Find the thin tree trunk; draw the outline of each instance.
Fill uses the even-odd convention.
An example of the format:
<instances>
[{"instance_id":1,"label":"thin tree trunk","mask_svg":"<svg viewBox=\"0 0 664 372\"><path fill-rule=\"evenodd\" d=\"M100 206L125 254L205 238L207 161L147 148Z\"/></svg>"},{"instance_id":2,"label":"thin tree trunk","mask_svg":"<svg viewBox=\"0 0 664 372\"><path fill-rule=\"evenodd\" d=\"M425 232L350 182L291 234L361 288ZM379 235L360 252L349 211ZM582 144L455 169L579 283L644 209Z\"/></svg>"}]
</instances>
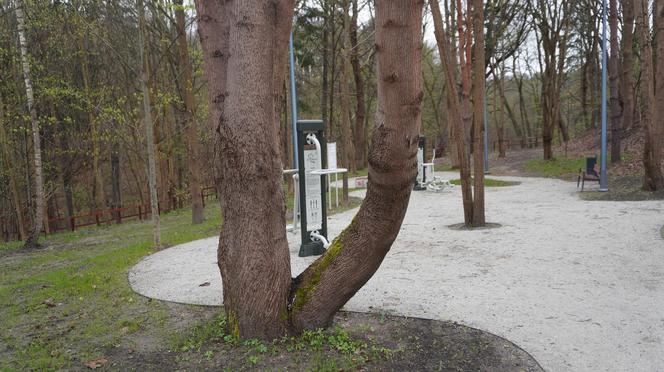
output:
<instances>
[{"instance_id":1,"label":"thin tree trunk","mask_svg":"<svg viewBox=\"0 0 664 372\"><path fill-rule=\"evenodd\" d=\"M501 103L507 112L507 115L510 120L514 129L516 136L520 138L520 144L521 150L527 146L527 137L521 125L518 121L513 109L509 103L506 96L504 82L504 80L501 85L500 95Z\"/></svg>"},{"instance_id":2,"label":"thin tree trunk","mask_svg":"<svg viewBox=\"0 0 664 372\"><path fill-rule=\"evenodd\" d=\"M618 39L618 13L617 0L610 0L610 14L609 21L611 34L610 39L610 45L611 49L609 63L610 85L611 133L611 163L614 164L621 162L621 139L622 135L621 120L622 113L620 103L619 80L619 71L618 64L619 60Z\"/></svg>"},{"instance_id":3,"label":"thin tree trunk","mask_svg":"<svg viewBox=\"0 0 664 372\"><path fill-rule=\"evenodd\" d=\"M500 68L499 77L496 78L496 82L494 95L495 99L495 108L497 112L496 122L499 146L499 158L505 158L506 156L505 123L504 106L498 97L504 94L504 88L503 84L504 76L504 68Z\"/></svg>"},{"instance_id":4,"label":"thin tree trunk","mask_svg":"<svg viewBox=\"0 0 664 372\"><path fill-rule=\"evenodd\" d=\"M656 30L655 34L657 49L657 54L655 74L656 74L654 81L656 82L655 91L655 105L654 116L652 122L653 129L652 134L652 149L653 167L656 167L660 175L662 174L662 163L664 160L664 60L661 59L664 54L664 1L660 0L655 0L654 4L655 8L653 12L656 16ZM664 182L660 178L655 184L657 190L664 190Z\"/></svg>"},{"instance_id":5,"label":"thin tree trunk","mask_svg":"<svg viewBox=\"0 0 664 372\"><path fill-rule=\"evenodd\" d=\"M22 64L28 108L30 114L31 126L33 138L34 162L34 188L35 198L34 211L32 214L32 226L23 248L34 248L38 246L38 239L42 229L44 216L45 204L45 197L40 132L35 105L29 61L25 21L23 10L24 1L17 1L16 8L16 13Z\"/></svg>"},{"instance_id":6,"label":"thin tree trunk","mask_svg":"<svg viewBox=\"0 0 664 372\"><path fill-rule=\"evenodd\" d=\"M154 227L154 242L155 248L160 248L161 244L160 222L157 187L157 179L156 160L153 125L151 109L150 94L148 87L149 65L148 59L146 55L144 42L146 30L143 0L137 0L140 28L138 38L138 43L140 59L142 63L140 82L143 98L143 116L146 134L148 165L148 176L151 206L151 217Z\"/></svg>"},{"instance_id":7,"label":"thin tree trunk","mask_svg":"<svg viewBox=\"0 0 664 372\"><path fill-rule=\"evenodd\" d=\"M2 156L4 159L4 167L9 179L9 186L13 205L15 209L20 239L24 241L27 237L27 230L25 224L25 218L23 212L21 200L17 184L17 176L13 164L13 158L10 149L7 134L5 127L4 103L0 102L0 147Z\"/></svg>"},{"instance_id":8,"label":"thin tree trunk","mask_svg":"<svg viewBox=\"0 0 664 372\"><path fill-rule=\"evenodd\" d=\"M176 21L178 38L178 48L179 66L181 70L182 86L184 90L185 114L185 121L187 126L188 148L189 189L191 201L192 215L192 224L198 224L202 223L204 219L201 195L200 145L198 129L195 113L196 104L194 94L192 70L188 49L188 44L183 4L183 0L174 0Z\"/></svg>"},{"instance_id":9,"label":"thin tree trunk","mask_svg":"<svg viewBox=\"0 0 664 372\"><path fill-rule=\"evenodd\" d=\"M622 32L623 36L622 43L622 89L623 106L622 115L622 126L623 130L630 128L634 126L634 71L633 35L634 21L634 4L633 0L623 0L622 4L623 10L623 25Z\"/></svg>"},{"instance_id":10,"label":"thin tree trunk","mask_svg":"<svg viewBox=\"0 0 664 372\"><path fill-rule=\"evenodd\" d=\"M91 188L92 192L92 203L91 210L97 210L104 209L106 204L103 179L100 167L100 137L97 119L95 111L94 105L90 103L93 99L90 78L88 54L86 44L85 33L81 32L78 37L78 43L81 53L81 70L83 79L85 98L88 103L86 106L86 110L90 127L90 133L92 145L92 171L93 175Z\"/></svg>"},{"instance_id":11,"label":"thin tree trunk","mask_svg":"<svg viewBox=\"0 0 664 372\"><path fill-rule=\"evenodd\" d=\"M444 0L446 14L445 23L447 25L445 29L448 42L452 49L447 51L455 57L457 53L455 37L456 21L455 15L456 11L456 0ZM448 120L448 130L449 156L451 160L452 169L460 169L460 160L458 156L458 152L453 126L449 124L449 118ZM447 85L450 94L457 94L457 80L456 78L457 70L455 66L453 69L455 75L454 84L451 86ZM446 112L450 112L450 102L447 98L445 101L446 108ZM455 62L451 65L456 66L456 56L453 60Z\"/></svg>"},{"instance_id":12,"label":"thin tree trunk","mask_svg":"<svg viewBox=\"0 0 664 372\"><path fill-rule=\"evenodd\" d=\"M470 170L470 162L462 116L461 111L461 105L459 101L459 97L456 93L455 89L448 89L447 96L449 112L448 113L454 140L456 144L458 157L460 165L460 173L462 196L464 211L464 221L467 226L472 226L473 222L473 214L474 208ZM450 50L449 42L446 36L443 28L442 17L439 6L438 1L434 0L429 0L432 16L434 21L435 35L441 60L445 80L448 87L456 87L455 70L452 66L454 64Z\"/></svg>"},{"instance_id":13,"label":"thin tree trunk","mask_svg":"<svg viewBox=\"0 0 664 372\"><path fill-rule=\"evenodd\" d=\"M484 12L484 0L474 0L472 16L473 20L474 48L473 52L474 58L473 105L474 110L473 117L473 133L474 137L473 144L474 148L473 152L474 180L473 216L472 225L474 227L484 226L486 222L485 213L484 176L484 135L483 114L486 89L485 84L486 69L485 60Z\"/></svg>"},{"instance_id":14,"label":"thin tree trunk","mask_svg":"<svg viewBox=\"0 0 664 372\"><path fill-rule=\"evenodd\" d=\"M118 141L114 141L112 145L111 152L111 162L112 194L112 201L114 209L118 209L122 208L121 174L120 155L120 145ZM122 212L119 210L113 213L116 223L121 223L121 216Z\"/></svg>"},{"instance_id":15,"label":"thin tree trunk","mask_svg":"<svg viewBox=\"0 0 664 372\"><path fill-rule=\"evenodd\" d=\"M350 0L343 0L344 23L342 53L342 60L340 81L341 89L341 118L342 156L342 165L348 168L351 173L354 173L356 169L356 164L355 147L353 141L353 127L355 126L352 119L351 98L352 94L350 80L352 72L351 59L351 29L350 25L351 19L350 14Z\"/></svg>"},{"instance_id":16,"label":"thin tree trunk","mask_svg":"<svg viewBox=\"0 0 664 372\"><path fill-rule=\"evenodd\" d=\"M323 9L324 18L322 44L322 72L321 95L321 113L322 119L325 125L325 133L327 138L331 139L330 135L331 135L328 109L329 95L329 44L330 14L328 2L327 0L322 0L321 2ZM297 169L297 164L292 167ZM334 38L334 32L332 36Z\"/></svg>"},{"instance_id":17,"label":"thin tree trunk","mask_svg":"<svg viewBox=\"0 0 664 372\"><path fill-rule=\"evenodd\" d=\"M220 153L220 139L221 123L224 107L224 101L226 97L227 65L229 56L228 47L229 20L224 14L230 10L230 6L225 6L225 2L213 1L195 1L198 18L198 31L203 53L203 59L206 76L209 106L209 130L214 134L214 173L215 185L219 185L221 174L219 167L221 163L218 158ZM218 188L216 193L221 194Z\"/></svg>"},{"instance_id":18,"label":"thin tree trunk","mask_svg":"<svg viewBox=\"0 0 664 372\"><path fill-rule=\"evenodd\" d=\"M358 0L352 0L353 10L353 15L351 19L350 41L351 43L351 62L354 76L356 103L354 131L355 149L355 159L356 167L360 169L366 168L366 129L365 124L366 110L364 86L364 82L361 65L359 59L358 30Z\"/></svg>"}]
</instances>

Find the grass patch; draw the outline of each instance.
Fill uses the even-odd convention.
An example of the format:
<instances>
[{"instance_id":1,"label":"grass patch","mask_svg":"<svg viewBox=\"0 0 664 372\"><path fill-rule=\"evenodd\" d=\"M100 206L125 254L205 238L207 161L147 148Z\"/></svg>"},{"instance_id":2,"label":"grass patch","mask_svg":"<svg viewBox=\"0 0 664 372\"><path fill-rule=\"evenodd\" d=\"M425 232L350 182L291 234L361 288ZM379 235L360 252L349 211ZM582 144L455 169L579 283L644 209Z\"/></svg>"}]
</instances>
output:
<instances>
[{"instance_id":1,"label":"grass patch","mask_svg":"<svg viewBox=\"0 0 664 372\"><path fill-rule=\"evenodd\" d=\"M397 351L379 344L376 339L354 336L344 327L339 326L326 330L321 329L304 331L299 337L286 336L270 341L253 339L241 341L229 334L223 333L227 322L223 312L207 322L202 322L185 331L174 339L172 346L179 354L179 360L201 360L203 369L218 369L222 366L229 370L252 369L269 369L277 365L286 369L305 370L328 370L332 371L345 370L356 370L366 363L390 359Z\"/></svg>"},{"instance_id":2,"label":"grass patch","mask_svg":"<svg viewBox=\"0 0 664 372\"><path fill-rule=\"evenodd\" d=\"M21 251L22 242L0 243L0 357L0 370L54 370L82 368L84 362L107 356L113 350L130 350L139 348L146 340L167 347L180 330L172 325L174 311L186 314L187 321L196 321L191 314L209 313L199 307L170 304L145 298L132 291L127 280L127 270L152 252L153 227L149 221L126 221L119 225L93 226L51 235L41 240L45 248L29 251ZM221 223L219 203L210 202L205 210L204 224L191 225L191 210L185 209L161 215L162 244L166 247L218 235ZM223 331L225 319L217 317L193 330L176 350L200 350L206 342L228 341ZM358 198L351 198L349 205L342 205L329 213L339 212L358 206L362 200Z\"/></svg>"},{"instance_id":3,"label":"grass patch","mask_svg":"<svg viewBox=\"0 0 664 372\"><path fill-rule=\"evenodd\" d=\"M515 186L519 184L519 182L511 181L506 181L488 178L485 178L484 183L485 187L504 187ZM459 179L455 179L450 181L453 185L457 185L457 186L461 185L461 180ZM471 179L472 183L473 179Z\"/></svg>"},{"instance_id":4,"label":"grass patch","mask_svg":"<svg viewBox=\"0 0 664 372\"><path fill-rule=\"evenodd\" d=\"M47 370L68 369L101 356L108 347L133 347L133 335L147 328L166 332L167 308L164 304L146 299L134 293L128 285L126 277L127 269L152 252L152 225L148 222L136 222L90 228L48 236L44 249L27 252L18 249L21 245L15 243L0 245L0 324L0 345L0 370ZM212 203L205 209L206 219L202 225L191 225L191 214L189 210L181 210L162 215L162 240L166 247L218 234L221 220L218 203Z\"/></svg>"},{"instance_id":5,"label":"grass patch","mask_svg":"<svg viewBox=\"0 0 664 372\"><path fill-rule=\"evenodd\" d=\"M553 178L569 178L570 176L578 174L579 169L585 169L585 158L576 158L572 159L566 158L554 158L550 160L535 159L527 161L524 167L525 171L537 174L536 175Z\"/></svg>"}]
</instances>

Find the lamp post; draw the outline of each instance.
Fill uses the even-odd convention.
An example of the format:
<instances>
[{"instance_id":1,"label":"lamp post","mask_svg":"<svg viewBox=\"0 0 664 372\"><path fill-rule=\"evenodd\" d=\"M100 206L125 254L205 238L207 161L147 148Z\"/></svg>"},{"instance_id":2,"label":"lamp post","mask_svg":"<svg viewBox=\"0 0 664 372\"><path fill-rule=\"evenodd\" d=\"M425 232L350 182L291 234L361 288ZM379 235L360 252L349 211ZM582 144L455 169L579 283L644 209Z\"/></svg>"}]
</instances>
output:
<instances>
[{"instance_id":1,"label":"lamp post","mask_svg":"<svg viewBox=\"0 0 664 372\"><path fill-rule=\"evenodd\" d=\"M607 48L607 0L603 0L602 22L603 26L602 33L602 87L601 118L601 160L600 183L600 192L608 192L607 165L607 55L608 57Z\"/></svg>"},{"instance_id":2,"label":"lamp post","mask_svg":"<svg viewBox=\"0 0 664 372\"><path fill-rule=\"evenodd\" d=\"M294 53L293 34L291 31L289 42L290 75L291 104L292 133L293 157L293 167L297 168L299 163L297 146L298 142L297 127L297 97L295 75L295 62Z\"/></svg>"},{"instance_id":3,"label":"lamp post","mask_svg":"<svg viewBox=\"0 0 664 372\"><path fill-rule=\"evenodd\" d=\"M488 138L489 140L488 131L488 127L489 121L488 116L487 95L485 90L484 107L483 113L484 115L483 123L484 125L484 170L485 174L489 174L489 151Z\"/></svg>"}]
</instances>

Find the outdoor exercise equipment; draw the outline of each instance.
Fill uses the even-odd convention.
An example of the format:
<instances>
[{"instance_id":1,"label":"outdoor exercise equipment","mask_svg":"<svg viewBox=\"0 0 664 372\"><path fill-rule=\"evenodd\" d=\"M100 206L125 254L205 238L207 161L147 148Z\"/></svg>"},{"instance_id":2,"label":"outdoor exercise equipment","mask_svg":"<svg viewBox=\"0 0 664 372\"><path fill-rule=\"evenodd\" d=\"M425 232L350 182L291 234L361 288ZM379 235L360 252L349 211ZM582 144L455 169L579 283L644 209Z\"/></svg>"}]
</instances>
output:
<instances>
[{"instance_id":1,"label":"outdoor exercise equipment","mask_svg":"<svg viewBox=\"0 0 664 372\"><path fill-rule=\"evenodd\" d=\"M425 190L427 189L426 185L428 181L427 177L427 173L429 173L431 178L433 178L434 167L435 153L435 148L433 151L433 157L430 163L424 163L425 159L424 159L426 152L426 137L420 137L418 145L418 149L417 158L418 165L417 166L418 172L415 184L413 190L418 191Z\"/></svg>"},{"instance_id":2,"label":"outdoor exercise equipment","mask_svg":"<svg viewBox=\"0 0 664 372\"><path fill-rule=\"evenodd\" d=\"M297 197L299 199L298 210L300 216L301 232L301 243L299 256L304 257L323 254L330 244L327 237L326 187L326 175L336 173L338 169L323 169L323 164L326 164L326 152L322 151L326 144L324 133L324 124L322 120L297 120L297 149L299 162L298 171L299 191Z\"/></svg>"},{"instance_id":3,"label":"outdoor exercise equipment","mask_svg":"<svg viewBox=\"0 0 664 372\"><path fill-rule=\"evenodd\" d=\"M298 168L283 171L286 175L291 174L294 182L294 199L293 224L286 229L293 232L298 230L298 221L301 226L301 243L299 257L305 257L323 254L330 245L327 234L326 180L328 175L348 172L346 168L336 168L336 146L327 149L324 134L324 124L322 120L297 120L297 99L295 75L295 62L292 32L289 41L289 46L291 109L293 145L293 162ZM323 165L327 163L328 153L333 163L327 169L323 169ZM338 206L338 191L336 197Z\"/></svg>"}]
</instances>

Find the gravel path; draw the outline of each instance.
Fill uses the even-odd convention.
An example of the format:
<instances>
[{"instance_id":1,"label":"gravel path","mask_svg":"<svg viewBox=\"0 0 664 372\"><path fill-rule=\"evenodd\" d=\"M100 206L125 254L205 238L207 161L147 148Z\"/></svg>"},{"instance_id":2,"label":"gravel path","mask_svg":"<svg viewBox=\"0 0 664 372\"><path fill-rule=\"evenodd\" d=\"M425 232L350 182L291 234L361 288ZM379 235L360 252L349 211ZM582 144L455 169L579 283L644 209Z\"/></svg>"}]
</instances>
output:
<instances>
[{"instance_id":1,"label":"gravel path","mask_svg":"<svg viewBox=\"0 0 664 372\"><path fill-rule=\"evenodd\" d=\"M496 177L523 182L519 186L487 189L487 219L504 226L493 230L455 231L446 226L463 221L459 187L444 193L414 192L399 236L378 272L345 306L347 310L382 312L418 317L455 321L505 337L527 350L549 371L664 371L664 241L659 233L664 221L664 201L630 202L589 202L580 200L572 183L551 179ZM129 272L129 280L134 290L147 296L168 301L213 305L221 304L221 282L216 265L216 237L166 249L144 259ZM299 235L289 234L294 276L314 260L297 257ZM332 216L329 221L330 235L335 236L350 221L356 210ZM447 173L443 177L454 178L455 174Z\"/></svg>"}]
</instances>

